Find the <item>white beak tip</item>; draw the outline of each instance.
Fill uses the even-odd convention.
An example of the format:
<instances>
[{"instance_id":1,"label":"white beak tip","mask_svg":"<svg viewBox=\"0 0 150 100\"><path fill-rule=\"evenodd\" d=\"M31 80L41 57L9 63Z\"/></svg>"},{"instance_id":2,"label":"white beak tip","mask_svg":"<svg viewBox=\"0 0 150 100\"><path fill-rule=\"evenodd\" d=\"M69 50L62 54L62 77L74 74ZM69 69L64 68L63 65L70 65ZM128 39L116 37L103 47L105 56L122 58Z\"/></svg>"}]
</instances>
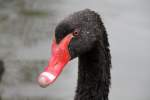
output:
<instances>
[{"instance_id":1,"label":"white beak tip","mask_svg":"<svg viewBox=\"0 0 150 100\"><path fill-rule=\"evenodd\" d=\"M39 85L43 88L45 88L54 81L56 77L52 74L48 72L42 72L39 77L38 80Z\"/></svg>"},{"instance_id":2,"label":"white beak tip","mask_svg":"<svg viewBox=\"0 0 150 100\"><path fill-rule=\"evenodd\" d=\"M46 88L50 83L45 76L41 76L38 78L38 82L40 86L40 87L45 88Z\"/></svg>"}]
</instances>

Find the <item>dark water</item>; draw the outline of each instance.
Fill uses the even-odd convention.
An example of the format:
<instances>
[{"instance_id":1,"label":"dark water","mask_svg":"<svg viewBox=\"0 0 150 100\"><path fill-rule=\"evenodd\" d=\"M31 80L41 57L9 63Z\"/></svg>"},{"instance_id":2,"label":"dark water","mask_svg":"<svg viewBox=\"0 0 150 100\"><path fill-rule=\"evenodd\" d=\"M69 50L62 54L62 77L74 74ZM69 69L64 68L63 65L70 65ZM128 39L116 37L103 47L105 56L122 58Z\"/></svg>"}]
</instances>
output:
<instances>
[{"instance_id":1,"label":"dark water","mask_svg":"<svg viewBox=\"0 0 150 100\"><path fill-rule=\"evenodd\" d=\"M57 23L66 16L71 13L85 8L89 8L94 10L100 14L103 20L109 35L109 40L111 45L112 61L113 65L112 72L112 85L110 91L110 100L150 100L150 84L150 75L149 71L150 61L149 63L150 55L150 48L149 44L150 40L150 19L150 15L149 11L150 9L148 0L109 0L105 1L93 0L94 1L88 0L73 0L32 0L0 0L0 59L5 62L5 72L2 81L0 84L0 91L2 100L73 100L74 92L76 87L77 73L77 59L74 60L67 65L62 74L54 84L45 89L40 88L36 82L36 78L39 72L47 65L47 61L50 55L50 47L52 34L54 33L54 29Z\"/></svg>"}]
</instances>

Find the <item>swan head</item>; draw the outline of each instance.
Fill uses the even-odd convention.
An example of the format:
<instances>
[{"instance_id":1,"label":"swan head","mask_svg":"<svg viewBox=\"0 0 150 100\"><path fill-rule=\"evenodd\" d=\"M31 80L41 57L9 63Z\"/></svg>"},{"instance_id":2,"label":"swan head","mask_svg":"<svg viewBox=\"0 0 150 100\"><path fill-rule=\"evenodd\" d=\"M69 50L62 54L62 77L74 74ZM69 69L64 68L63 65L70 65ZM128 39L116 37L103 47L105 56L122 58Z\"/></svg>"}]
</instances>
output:
<instances>
[{"instance_id":1,"label":"swan head","mask_svg":"<svg viewBox=\"0 0 150 100\"><path fill-rule=\"evenodd\" d=\"M59 75L65 65L71 60L91 50L94 46L96 41L101 37L99 33L97 33L101 31L100 28L99 29L101 23L97 22L100 20L98 15L95 12L88 9L87 9L75 13L67 17L62 21L58 24L55 30L55 33L52 44L52 55L49 61L48 65L45 69L44 72L41 73L38 79L38 81L41 87L46 87L50 84L54 82L55 80Z\"/></svg>"}]
</instances>

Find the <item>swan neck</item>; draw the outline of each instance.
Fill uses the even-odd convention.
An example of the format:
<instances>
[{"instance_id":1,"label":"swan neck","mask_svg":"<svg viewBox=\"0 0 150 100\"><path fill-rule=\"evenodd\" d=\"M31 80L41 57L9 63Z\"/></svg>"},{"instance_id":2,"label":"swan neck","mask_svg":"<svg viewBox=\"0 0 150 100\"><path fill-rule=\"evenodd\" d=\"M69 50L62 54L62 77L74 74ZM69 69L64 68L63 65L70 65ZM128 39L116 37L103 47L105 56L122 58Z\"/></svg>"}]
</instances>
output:
<instances>
[{"instance_id":1,"label":"swan neck","mask_svg":"<svg viewBox=\"0 0 150 100\"><path fill-rule=\"evenodd\" d=\"M75 100L108 100L109 89L110 81L110 69L109 60L107 56L109 53L110 52L106 52L106 48L104 47L103 47L99 42L92 50L80 56L79 59L78 77L77 88L75 98Z\"/></svg>"}]
</instances>

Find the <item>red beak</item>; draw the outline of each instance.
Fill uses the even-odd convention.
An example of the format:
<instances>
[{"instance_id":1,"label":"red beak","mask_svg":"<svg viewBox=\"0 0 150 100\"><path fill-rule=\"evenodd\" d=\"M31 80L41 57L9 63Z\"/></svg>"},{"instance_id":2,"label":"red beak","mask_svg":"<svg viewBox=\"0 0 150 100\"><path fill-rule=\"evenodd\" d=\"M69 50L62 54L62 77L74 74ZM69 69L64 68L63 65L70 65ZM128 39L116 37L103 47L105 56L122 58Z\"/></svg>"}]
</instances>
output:
<instances>
[{"instance_id":1,"label":"red beak","mask_svg":"<svg viewBox=\"0 0 150 100\"><path fill-rule=\"evenodd\" d=\"M73 36L72 34L68 34L59 44L56 44L55 38L53 41L52 46L52 56L48 63L48 65L45 69L44 72L42 72L38 78L38 82L41 87L46 87L53 82L54 82L61 72L64 67L68 62L71 58L69 53L68 46Z\"/></svg>"}]
</instances>

